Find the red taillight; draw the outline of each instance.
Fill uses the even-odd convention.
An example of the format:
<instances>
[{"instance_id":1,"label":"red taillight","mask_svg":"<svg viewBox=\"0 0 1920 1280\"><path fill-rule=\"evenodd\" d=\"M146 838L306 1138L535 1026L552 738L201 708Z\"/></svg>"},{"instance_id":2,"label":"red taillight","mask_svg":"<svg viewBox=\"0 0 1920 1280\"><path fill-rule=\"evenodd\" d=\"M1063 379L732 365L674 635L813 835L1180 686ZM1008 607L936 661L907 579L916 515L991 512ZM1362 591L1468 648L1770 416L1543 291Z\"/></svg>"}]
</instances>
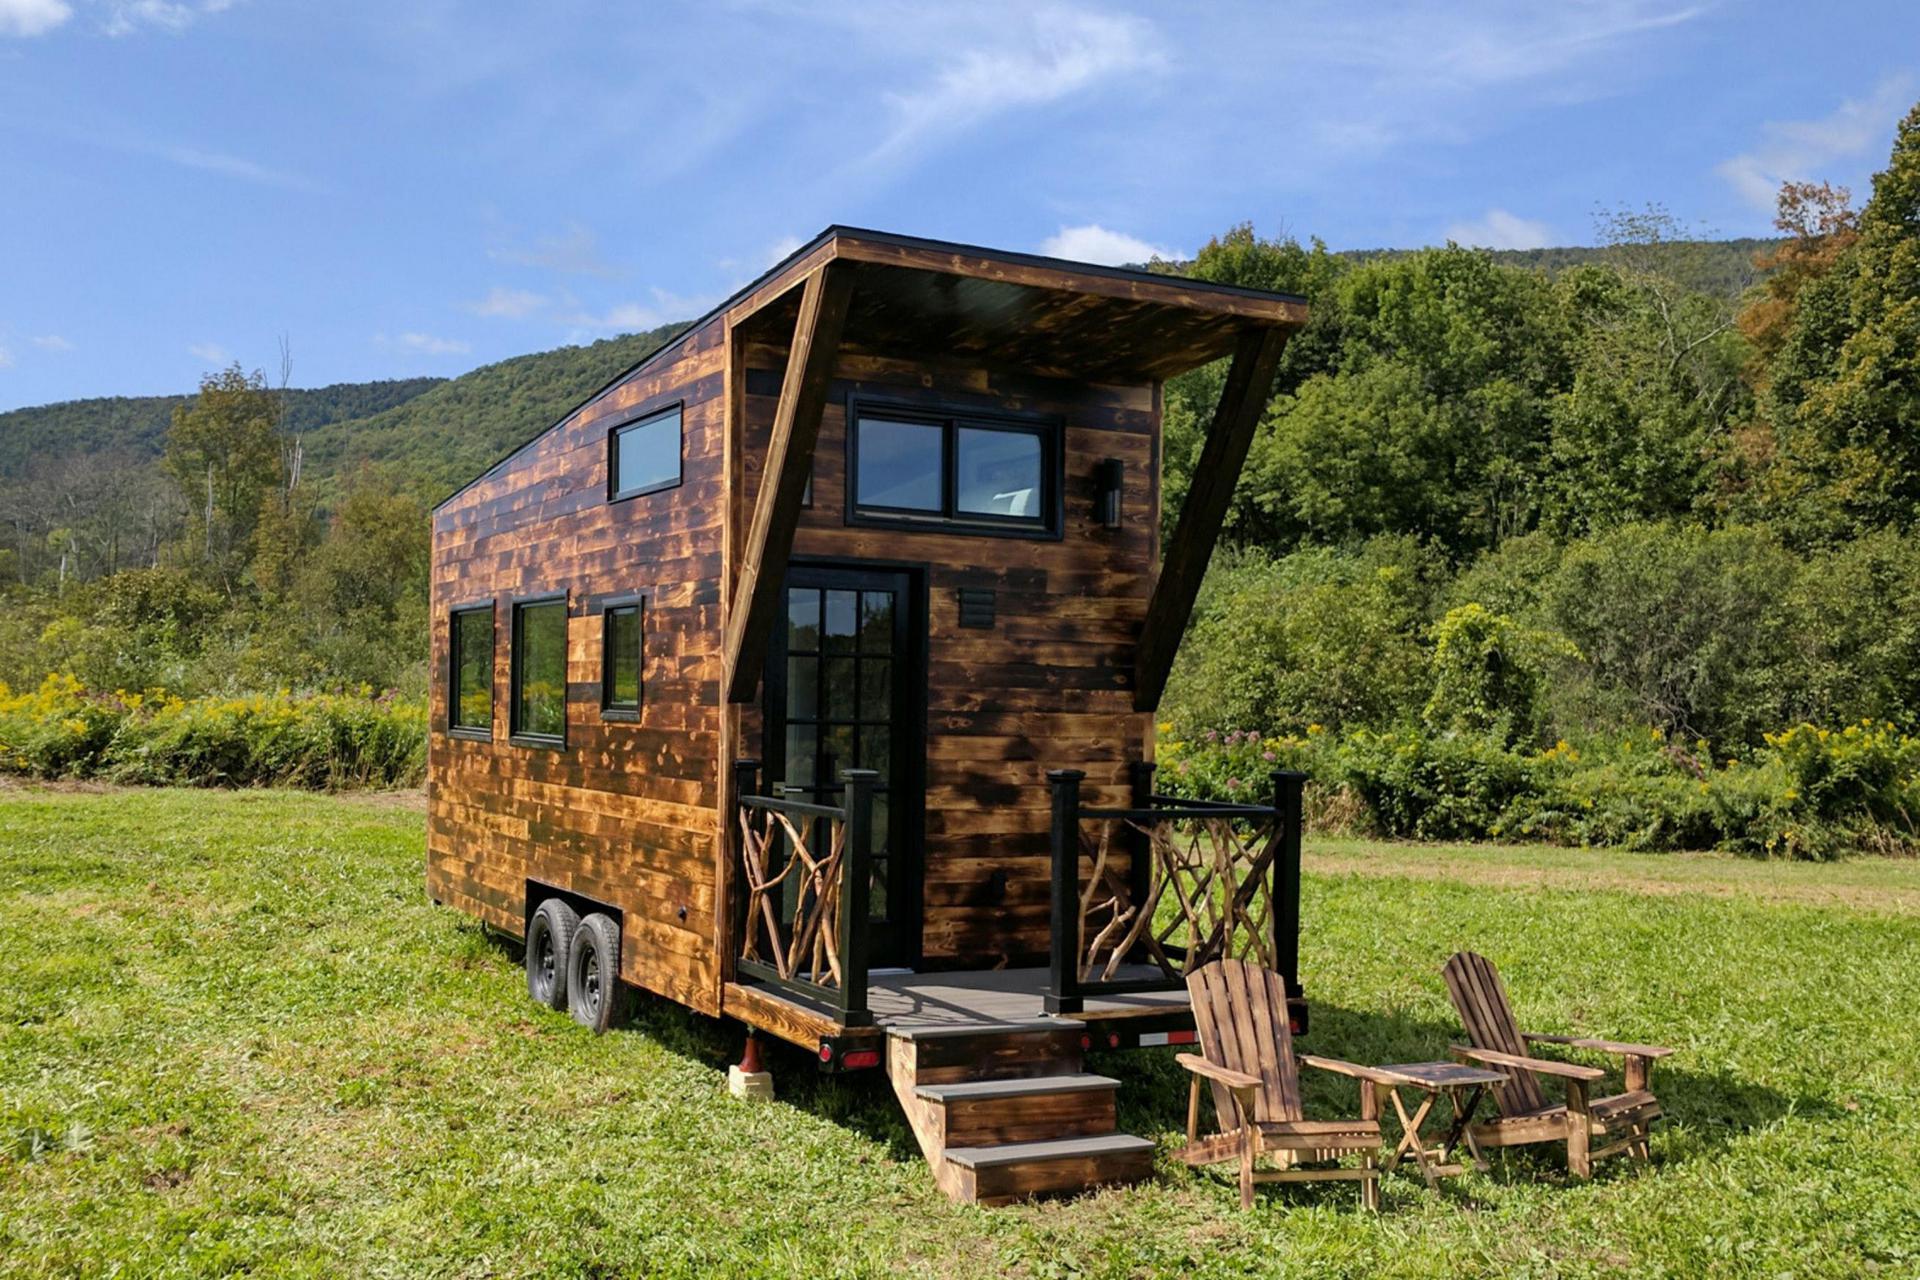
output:
<instances>
[{"instance_id":1,"label":"red taillight","mask_svg":"<svg viewBox=\"0 0 1920 1280\"><path fill-rule=\"evenodd\" d=\"M1109 1033L1107 1038L1109 1047L1113 1049L1119 1049L1121 1042L1121 1036L1117 1033Z\"/></svg>"},{"instance_id":2,"label":"red taillight","mask_svg":"<svg viewBox=\"0 0 1920 1280\"><path fill-rule=\"evenodd\" d=\"M1167 1045L1180 1045L1197 1043L1197 1032L1193 1030L1175 1030L1167 1033Z\"/></svg>"},{"instance_id":3,"label":"red taillight","mask_svg":"<svg viewBox=\"0 0 1920 1280\"><path fill-rule=\"evenodd\" d=\"M1093 1039L1090 1033L1083 1033L1080 1039L1080 1045L1083 1050L1090 1050L1093 1046Z\"/></svg>"},{"instance_id":4,"label":"red taillight","mask_svg":"<svg viewBox=\"0 0 1920 1280\"><path fill-rule=\"evenodd\" d=\"M862 1049L848 1052L841 1057L841 1067L848 1069L856 1069L874 1067L880 1063L880 1052L876 1049Z\"/></svg>"},{"instance_id":5,"label":"red taillight","mask_svg":"<svg viewBox=\"0 0 1920 1280\"><path fill-rule=\"evenodd\" d=\"M822 1063L831 1063L833 1059L833 1046L829 1043L822 1043L819 1048L819 1057Z\"/></svg>"}]
</instances>

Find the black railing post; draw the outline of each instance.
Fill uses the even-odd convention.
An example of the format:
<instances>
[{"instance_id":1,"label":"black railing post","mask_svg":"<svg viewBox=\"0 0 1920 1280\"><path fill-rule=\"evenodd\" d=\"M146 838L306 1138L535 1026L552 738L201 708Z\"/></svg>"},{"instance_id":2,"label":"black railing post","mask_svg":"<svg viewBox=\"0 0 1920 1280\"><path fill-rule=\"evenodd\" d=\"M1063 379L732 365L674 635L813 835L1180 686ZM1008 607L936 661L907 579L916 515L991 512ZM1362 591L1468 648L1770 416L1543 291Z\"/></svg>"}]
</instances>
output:
<instances>
[{"instance_id":1,"label":"black railing post","mask_svg":"<svg viewBox=\"0 0 1920 1280\"><path fill-rule=\"evenodd\" d=\"M723 957L723 970L731 975L734 961L747 951L748 931L752 926L746 914L749 893L745 871L746 843L740 820L744 812L742 798L755 793L760 764L758 760L742 758L735 761L733 768L733 793L731 807L724 815L726 848L732 851L729 861L727 883L730 898L728 909L733 934L729 948L731 954Z\"/></svg>"},{"instance_id":2,"label":"black railing post","mask_svg":"<svg viewBox=\"0 0 1920 1280\"><path fill-rule=\"evenodd\" d=\"M1275 820L1280 826L1278 837L1280 843L1273 866L1273 951L1289 997L1298 997L1303 991L1298 972L1298 945L1300 925L1301 842L1303 819L1303 790L1307 775L1299 771L1281 770L1272 774Z\"/></svg>"},{"instance_id":3,"label":"black railing post","mask_svg":"<svg viewBox=\"0 0 1920 1280\"><path fill-rule=\"evenodd\" d=\"M1122 828L1126 837L1129 856L1129 890L1134 908L1144 911L1153 909L1149 899L1152 888L1152 839L1147 833L1128 823L1122 823ZM1148 811L1153 805L1153 778L1158 765L1149 761L1133 761L1128 765L1130 792L1129 808ZM1145 943L1137 943L1129 961L1139 960ZM1151 933L1142 933L1143 939Z\"/></svg>"},{"instance_id":4,"label":"black railing post","mask_svg":"<svg viewBox=\"0 0 1920 1280\"><path fill-rule=\"evenodd\" d=\"M880 775L876 770L848 769L841 775L845 784L846 850L842 861L838 929L838 948L843 975L839 990L840 1022L845 1026L868 1025L871 1021L867 1000L873 822L873 794Z\"/></svg>"},{"instance_id":5,"label":"black railing post","mask_svg":"<svg viewBox=\"0 0 1920 1280\"><path fill-rule=\"evenodd\" d=\"M1050 984L1044 1007L1048 1013L1079 1013L1083 1006L1078 983L1079 835L1080 788L1085 775L1082 770L1066 769L1047 772L1052 802L1051 839L1052 878L1050 928Z\"/></svg>"}]
</instances>

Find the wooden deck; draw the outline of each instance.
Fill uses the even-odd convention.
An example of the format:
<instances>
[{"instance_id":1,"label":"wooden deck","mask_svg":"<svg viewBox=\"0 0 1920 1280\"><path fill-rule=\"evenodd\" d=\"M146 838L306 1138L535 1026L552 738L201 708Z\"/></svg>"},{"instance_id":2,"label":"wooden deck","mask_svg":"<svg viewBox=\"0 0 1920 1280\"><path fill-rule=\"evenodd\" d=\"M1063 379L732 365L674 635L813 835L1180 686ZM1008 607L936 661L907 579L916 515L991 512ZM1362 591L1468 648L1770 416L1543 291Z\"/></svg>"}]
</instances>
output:
<instances>
[{"instance_id":1,"label":"wooden deck","mask_svg":"<svg viewBox=\"0 0 1920 1280\"><path fill-rule=\"evenodd\" d=\"M1088 1000L1084 1012L1072 1016L1046 1014L1043 1004L1049 974L1042 968L915 974L872 973L869 980L869 1005L877 1024L890 1034L909 1037L995 1029L1055 1029L1093 1022L1190 1013L1185 990L1143 993ZM1156 978L1160 971L1148 965L1124 965L1113 976L1117 981Z\"/></svg>"}]
</instances>

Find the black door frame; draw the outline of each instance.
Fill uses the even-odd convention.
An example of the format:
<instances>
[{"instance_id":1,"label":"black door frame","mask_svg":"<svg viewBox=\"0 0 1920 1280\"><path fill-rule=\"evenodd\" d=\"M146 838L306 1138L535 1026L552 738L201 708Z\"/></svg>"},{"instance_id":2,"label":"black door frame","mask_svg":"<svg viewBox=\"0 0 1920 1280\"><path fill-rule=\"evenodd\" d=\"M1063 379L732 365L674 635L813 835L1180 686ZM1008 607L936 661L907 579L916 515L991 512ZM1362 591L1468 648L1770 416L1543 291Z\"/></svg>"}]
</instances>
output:
<instances>
[{"instance_id":1,"label":"black door frame","mask_svg":"<svg viewBox=\"0 0 1920 1280\"><path fill-rule=\"evenodd\" d=\"M786 589L791 586L837 589L900 589L902 625L896 632L905 650L896 655L895 699L891 718L889 810L900 834L899 847L890 850L887 945L874 947L872 964L920 969L924 962L926 769L928 683L928 566L923 562L900 562L838 557L795 558L791 560L769 646L762 688L763 758L769 787L785 773Z\"/></svg>"}]
</instances>

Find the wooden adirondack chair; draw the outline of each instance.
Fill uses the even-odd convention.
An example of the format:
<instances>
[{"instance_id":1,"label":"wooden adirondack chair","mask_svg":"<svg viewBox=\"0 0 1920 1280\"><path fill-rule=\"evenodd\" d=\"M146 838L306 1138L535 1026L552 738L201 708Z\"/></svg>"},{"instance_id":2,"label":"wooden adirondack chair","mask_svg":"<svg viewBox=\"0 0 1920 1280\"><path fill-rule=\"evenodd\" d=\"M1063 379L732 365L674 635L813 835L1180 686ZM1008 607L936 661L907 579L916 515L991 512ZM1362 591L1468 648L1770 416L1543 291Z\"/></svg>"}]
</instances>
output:
<instances>
[{"instance_id":1,"label":"wooden adirondack chair","mask_svg":"<svg viewBox=\"0 0 1920 1280\"><path fill-rule=\"evenodd\" d=\"M1590 1177L1593 1160L1622 1153L1649 1160L1648 1128L1662 1111L1650 1087L1651 1062L1674 1051L1660 1046L1519 1031L1499 974L1488 960L1470 952L1453 955L1442 970L1450 995L1472 1045L1451 1047L1455 1057L1500 1069L1508 1074L1508 1084L1493 1087L1499 1116L1473 1126L1474 1138L1483 1148L1565 1141L1570 1174ZM1552 1044L1619 1055L1624 1059L1624 1093L1590 1100L1587 1088L1607 1078L1601 1069L1532 1056L1529 1045ZM1559 1078L1565 1084L1566 1104L1549 1104L1538 1079L1545 1074ZM1617 1136L1616 1140L1594 1150L1592 1142Z\"/></svg>"},{"instance_id":2,"label":"wooden adirondack chair","mask_svg":"<svg viewBox=\"0 0 1920 1280\"><path fill-rule=\"evenodd\" d=\"M1186 1144L1175 1157L1194 1167L1237 1158L1242 1207L1251 1208L1256 1182L1360 1181L1363 1206L1378 1211L1378 1153L1382 1140L1375 1085L1395 1082L1384 1073L1343 1061L1312 1056L1294 1057L1283 980L1278 974L1240 960L1215 961L1189 975L1187 979L1202 1055L1180 1054L1176 1060L1192 1074ZM1298 1085L1298 1063L1353 1077L1360 1082L1362 1119L1312 1122L1303 1118ZM1290 1167L1302 1159L1336 1160L1358 1152L1361 1167L1255 1169L1260 1154L1277 1153ZM1220 1133L1204 1138L1198 1136L1201 1081L1210 1082Z\"/></svg>"}]
</instances>

